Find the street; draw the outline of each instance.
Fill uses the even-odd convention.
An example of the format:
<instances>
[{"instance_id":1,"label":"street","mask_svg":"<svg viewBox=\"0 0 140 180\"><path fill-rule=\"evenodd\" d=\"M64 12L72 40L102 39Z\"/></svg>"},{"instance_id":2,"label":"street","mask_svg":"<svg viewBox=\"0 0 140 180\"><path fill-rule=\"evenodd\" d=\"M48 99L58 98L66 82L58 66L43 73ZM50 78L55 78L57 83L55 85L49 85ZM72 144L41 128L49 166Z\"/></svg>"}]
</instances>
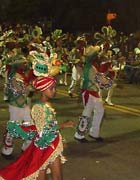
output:
<instances>
[{"instance_id":1,"label":"street","mask_svg":"<svg viewBox=\"0 0 140 180\"><path fill-rule=\"evenodd\" d=\"M124 81L120 81L119 84L121 84L121 88L116 88L113 95L112 102L116 105L112 106L105 105L105 113L102 125L101 131L101 135L104 139L104 143L98 143L92 140L87 137L90 142L85 144L80 144L79 142L75 141L73 137L78 119L81 114L83 108L82 103L78 99L76 92L73 98L69 97L67 93L68 86L58 85L57 94L55 98L52 102L53 103L57 113L57 118L59 122L61 122L69 120L73 122L74 126L70 128L65 128L61 130L61 132L65 141L64 155L66 156L67 160L66 164L63 165L64 180L139 180L140 178L140 121L140 85L128 84ZM1 84L0 99L0 142L0 147L2 147L2 140L6 125L9 116L8 109L8 104L3 101L3 90ZM16 157L20 155L21 151L20 149L22 142L20 139L15 139L14 159L10 160L6 160L0 155L0 167L2 167L16 159ZM37 99L36 95L33 99L33 103ZM103 100L106 94L105 91L103 94Z\"/></svg>"}]
</instances>

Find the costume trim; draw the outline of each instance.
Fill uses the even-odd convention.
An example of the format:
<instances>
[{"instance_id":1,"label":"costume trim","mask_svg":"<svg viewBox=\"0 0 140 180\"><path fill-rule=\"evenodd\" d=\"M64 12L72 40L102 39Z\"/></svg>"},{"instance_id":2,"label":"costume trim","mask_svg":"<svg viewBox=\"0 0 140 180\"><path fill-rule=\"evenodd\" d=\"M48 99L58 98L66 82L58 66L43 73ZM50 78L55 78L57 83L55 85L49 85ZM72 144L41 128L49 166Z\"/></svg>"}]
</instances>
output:
<instances>
[{"instance_id":1,"label":"costume trim","mask_svg":"<svg viewBox=\"0 0 140 180\"><path fill-rule=\"evenodd\" d=\"M106 90L110 88L112 85L112 79L108 77L103 73L96 73L95 80L99 85L100 89L106 89Z\"/></svg>"},{"instance_id":2,"label":"costume trim","mask_svg":"<svg viewBox=\"0 0 140 180\"><path fill-rule=\"evenodd\" d=\"M82 136L85 135L85 134L88 130L89 128L90 118L86 116L81 116L79 119L79 124L78 122L77 130L78 134Z\"/></svg>"},{"instance_id":3,"label":"costume trim","mask_svg":"<svg viewBox=\"0 0 140 180\"><path fill-rule=\"evenodd\" d=\"M28 132L23 130L19 123L14 121L10 121L7 123L7 127L8 131L12 137L17 138L22 138L24 140L29 140L33 139L36 133L35 130L29 129Z\"/></svg>"},{"instance_id":4,"label":"costume trim","mask_svg":"<svg viewBox=\"0 0 140 180\"><path fill-rule=\"evenodd\" d=\"M35 138L35 145L41 149L45 148L50 145L53 140L58 136L59 132L58 125L57 126L57 121L55 121L55 113L54 109L50 106L46 104L38 104L34 105L31 112L33 120L35 121L35 124L37 128L38 134ZM36 110L37 108L37 112ZM44 120L45 118L45 122ZM53 118L53 122L52 120Z\"/></svg>"},{"instance_id":5,"label":"costume trim","mask_svg":"<svg viewBox=\"0 0 140 180\"><path fill-rule=\"evenodd\" d=\"M63 149L62 138L60 134L56 137L56 139L52 142L52 146L50 146L42 150L41 150L35 146L33 141L24 153L23 151L23 153L16 162L14 162L8 166L0 170L0 180L10 180L8 179L14 180L15 178L18 180L36 180L39 174L40 169L41 170L44 170L48 168L48 165L54 162L56 158L60 156L63 161L63 157L62 155ZM30 158L32 162L30 164ZM22 163L21 165L20 163L21 161ZM51 147L54 146L54 148ZM34 155L35 152L35 157ZM13 175L12 177L10 176ZM24 160L25 158L25 162ZM18 165L20 164L20 166ZM12 178L9 178L10 177Z\"/></svg>"},{"instance_id":6,"label":"costume trim","mask_svg":"<svg viewBox=\"0 0 140 180\"><path fill-rule=\"evenodd\" d=\"M58 156L61 156L62 158L62 154L61 154L63 150L62 138L63 137L59 136L60 140L59 138L59 142L56 148L52 154L50 156L42 165L36 172L25 178L22 179L25 180L36 180L38 177L40 169L41 170L45 170L47 166L51 163L53 163ZM50 173L50 169L47 169L47 173Z\"/></svg>"}]
</instances>

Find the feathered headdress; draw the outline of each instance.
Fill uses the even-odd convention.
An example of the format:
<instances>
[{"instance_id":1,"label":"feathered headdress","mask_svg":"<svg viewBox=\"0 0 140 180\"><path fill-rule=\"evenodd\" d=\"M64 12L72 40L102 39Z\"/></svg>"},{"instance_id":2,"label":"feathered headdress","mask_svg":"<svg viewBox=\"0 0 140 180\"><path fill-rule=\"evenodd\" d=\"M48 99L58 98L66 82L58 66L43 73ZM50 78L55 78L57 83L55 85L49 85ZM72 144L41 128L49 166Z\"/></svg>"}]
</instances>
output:
<instances>
[{"instance_id":1,"label":"feathered headdress","mask_svg":"<svg viewBox=\"0 0 140 180\"><path fill-rule=\"evenodd\" d=\"M54 59L55 54L49 53L51 54L47 54L44 50L44 52L32 51L30 53L30 58L32 62L32 66L34 75L38 77L39 77L56 76L60 71L60 66L59 66L56 64L54 64ZM52 49L51 45L49 45L49 48ZM44 47L46 48L46 44Z\"/></svg>"},{"instance_id":2,"label":"feathered headdress","mask_svg":"<svg viewBox=\"0 0 140 180\"><path fill-rule=\"evenodd\" d=\"M95 41L96 39L96 44L100 46L103 45L113 45L114 41L114 37L115 37L117 33L115 29L114 29L110 26L104 26L101 28L101 32L96 32L94 35Z\"/></svg>"},{"instance_id":3,"label":"feathered headdress","mask_svg":"<svg viewBox=\"0 0 140 180\"><path fill-rule=\"evenodd\" d=\"M61 36L62 34L62 30L61 29L57 29L55 30L51 33L51 37L53 41L54 41L58 40Z\"/></svg>"}]
</instances>

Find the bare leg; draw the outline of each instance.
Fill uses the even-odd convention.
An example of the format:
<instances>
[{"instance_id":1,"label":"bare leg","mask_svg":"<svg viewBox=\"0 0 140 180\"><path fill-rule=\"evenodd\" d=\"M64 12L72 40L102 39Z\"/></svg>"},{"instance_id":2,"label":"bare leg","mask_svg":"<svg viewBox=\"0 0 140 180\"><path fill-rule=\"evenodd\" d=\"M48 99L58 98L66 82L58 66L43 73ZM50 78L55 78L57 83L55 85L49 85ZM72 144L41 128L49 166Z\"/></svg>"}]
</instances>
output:
<instances>
[{"instance_id":1,"label":"bare leg","mask_svg":"<svg viewBox=\"0 0 140 180\"><path fill-rule=\"evenodd\" d=\"M65 72L64 77L64 83L67 87L67 72Z\"/></svg>"},{"instance_id":2,"label":"bare leg","mask_svg":"<svg viewBox=\"0 0 140 180\"><path fill-rule=\"evenodd\" d=\"M46 170L41 170L39 173L38 179L36 180L46 180Z\"/></svg>"},{"instance_id":3,"label":"bare leg","mask_svg":"<svg viewBox=\"0 0 140 180\"><path fill-rule=\"evenodd\" d=\"M49 165L49 167L51 170L52 180L63 180L62 174L61 163L60 157L57 157L53 163Z\"/></svg>"}]
</instances>

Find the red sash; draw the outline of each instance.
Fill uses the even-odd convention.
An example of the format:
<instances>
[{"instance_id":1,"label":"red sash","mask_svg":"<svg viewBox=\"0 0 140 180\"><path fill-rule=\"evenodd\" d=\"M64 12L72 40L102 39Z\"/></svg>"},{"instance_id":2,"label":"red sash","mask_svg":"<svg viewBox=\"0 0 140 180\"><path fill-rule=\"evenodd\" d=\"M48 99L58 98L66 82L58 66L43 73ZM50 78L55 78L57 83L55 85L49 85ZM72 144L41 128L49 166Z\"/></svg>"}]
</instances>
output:
<instances>
[{"instance_id":1,"label":"red sash","mask_svg":"<svg viewBox=\"0 0 140 180\"><path fill-rule=\"evenodd\" d=\"M84 97L83 95L85 104L86 105L88 101L89 95L91 95L98 98L100 97L98 92L94 91L86 90L82 90L82 95L84 92Z\"/></svg>"}]
</instances>

